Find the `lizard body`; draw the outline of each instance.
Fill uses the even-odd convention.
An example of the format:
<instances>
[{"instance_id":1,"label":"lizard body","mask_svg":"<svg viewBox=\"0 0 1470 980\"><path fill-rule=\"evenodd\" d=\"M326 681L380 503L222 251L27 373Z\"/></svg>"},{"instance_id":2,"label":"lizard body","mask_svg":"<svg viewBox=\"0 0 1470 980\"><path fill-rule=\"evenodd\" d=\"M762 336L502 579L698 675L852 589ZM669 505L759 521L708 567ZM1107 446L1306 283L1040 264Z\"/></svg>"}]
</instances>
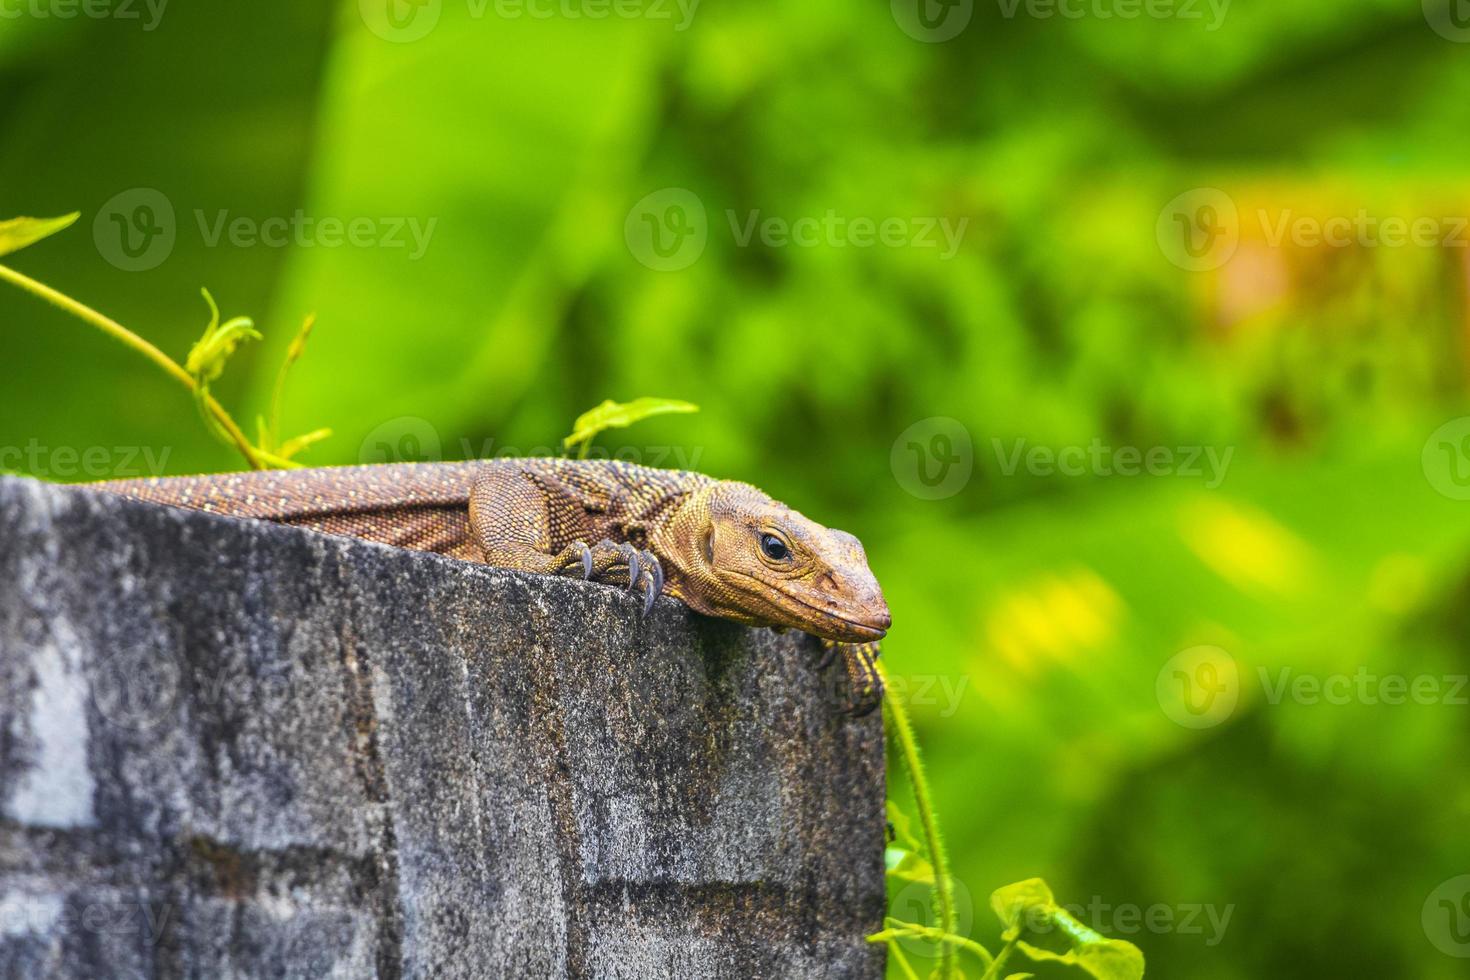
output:
<instances>
[{"instance_id":1,"label":"lizard body","mask_svg":"<svg viewBox=\"0 0 1470 980\"><path fill-rule=\"evenodd\" d=\"M576 575L643 591L645 613L659 593L669 594L698 612L751 625L798 629L822 638L833 652L840 652L853 685L855 710L871 710L881 700L882 686L872 661L892 619L859 541L852 535L816 524L752 486L685 471L655 469L617 461L544 458L445 463L411 463L110 481L92 487L148 502L276 522L535 573Z\"/></svg>"}]
</instances>

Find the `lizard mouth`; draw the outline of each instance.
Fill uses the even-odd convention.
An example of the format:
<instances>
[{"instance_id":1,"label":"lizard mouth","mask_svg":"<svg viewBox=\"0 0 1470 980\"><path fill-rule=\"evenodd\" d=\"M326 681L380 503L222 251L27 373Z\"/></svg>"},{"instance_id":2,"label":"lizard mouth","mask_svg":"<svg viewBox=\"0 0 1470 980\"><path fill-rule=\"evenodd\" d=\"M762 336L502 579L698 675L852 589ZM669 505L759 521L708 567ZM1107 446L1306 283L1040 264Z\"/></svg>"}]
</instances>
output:
<instances>
[{"instance_id":1,"label":"lizard mouth","mask_svg":"<svg viewBox=\"0 0 1470 980\"><path fill-rule=\"evenodd\" d=\"M860 641L870 641L882 639L886 636L887 630L870 625L861 623L841 617L833 616L836 621L842 623L845 629L856 635L856 639Z\"/></svg>"},{"instance_id":2,"label":"lizard mouth","mask_svg":"<svg viewBox=\"0 0 1470 980\"><path fill-rule=\"evenodd\" d=\"M853 643L883 639L892 620L886 615L880 619L868 620L849 617L815 605L783 589L775 588L768 583L744 573L737 573L764 588L775 592L786 602L799 607L825 622L829 622L838 628L831 630L836 635L826 637Z\"/></svg>"},{"instance_id":3,"label":"lizard mouth","mask_svg":"<svg viewBox=\"0 0 1470 980\"><path fill-rule=\"evenodd\" d=\"M842 626L845 632L857 634L859 640L878 640L886 636L887 626L877 626L875 622L869 622L851 618L815 607L808 603L783 592L782 594L806 608Z\"/></svg>"}]
</instances>

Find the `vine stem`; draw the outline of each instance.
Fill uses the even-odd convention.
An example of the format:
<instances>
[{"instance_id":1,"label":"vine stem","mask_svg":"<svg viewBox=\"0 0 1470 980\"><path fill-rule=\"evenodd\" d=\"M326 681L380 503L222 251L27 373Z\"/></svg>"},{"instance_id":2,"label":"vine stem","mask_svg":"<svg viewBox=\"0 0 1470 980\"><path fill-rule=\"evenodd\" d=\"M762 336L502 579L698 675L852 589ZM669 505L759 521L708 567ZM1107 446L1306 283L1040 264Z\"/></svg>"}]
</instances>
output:
<instances>
[{"instance_id":1,"label":"vine stem","mask_svg":"<svg viewBox=\"0 0 1470 980\"><path fill-rule=\"evenodd\" d=\"M995 980L1001 976L1000 971L1003 969L1015 948L1017 940L1011 939L995 958L980 980Z\"/></svg>"},{"instance_id":2,"label":"vine stem","mask_svg":"<svg viewBox=\"0 0 1470 980\"><path fill-rule=\"evenodd\" d=\"M935 884L934 892L941 932L951 935L955 933L956 923L947 856L932 803L930 790L915 736L905 708L898 698L884 697L883 703L892 723L893 733L903 755L934 874ZM955 976L955 949L950 943L941 942L939 976L946 979ZM885 666L879 660L874 664L886 689L892 690Z\"/></svg>"},{"instance_id":3,"label":"vine stem","mask_svg":"<svg viewBox=\"0 0 1470 980\"><path fill-rule=\"evenodd\" d=\"M36 280L0 263L0 277L37 297L93 326L149 359L192 392L197 392L197 384L187 371L157 347L107 316ZM205 405L253 469L267 469L267 461L250 443L233 419L211 394L204 395Z\"/></svg>"},{"instance_id":4,"label":"vine stem","mask_svg":"<svg viewBox=\"0 0 1470 980\"><path fill-rule=\"evenodd\" d=\"M890 957L903 974L906 980L919 980L918 976L908 962L898 943L893 940L888 940L887 945Z\"/></svg>"},{"instance_id":5,"label":"vine stem","mask_svg":"<svg viewBox=\"0 0 1470 980\"><path fill-rule=\"evenodd\" d=\"M935 928L907 922L889 917L886 921L886 928L878 933L864 937L870 942L886 942L893 946L899 938L922 938L938 943L947 943L973 953L987 969L994 963L995 959L985 948L975 941L962 936L945 933Z\"/></svg>"}]
</instances>

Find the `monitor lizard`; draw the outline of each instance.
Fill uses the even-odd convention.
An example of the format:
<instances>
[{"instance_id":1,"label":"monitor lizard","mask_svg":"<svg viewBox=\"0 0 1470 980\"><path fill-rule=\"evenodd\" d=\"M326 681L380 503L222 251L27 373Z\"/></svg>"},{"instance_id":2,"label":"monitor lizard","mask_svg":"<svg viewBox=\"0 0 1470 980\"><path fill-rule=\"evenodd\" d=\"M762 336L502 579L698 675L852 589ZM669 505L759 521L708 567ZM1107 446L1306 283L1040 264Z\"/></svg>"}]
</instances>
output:
<instances>
[{"instance_id":1,"label":"monitor lizard","mask_svg":"<svg viewBox=\"0 0 1470 980\"><path fill-rule=\"evenodd\" d=\"M753 626L800 630L821 638L827 648L822 667L840 653L851 683L851 712L865 715L881 702L883 688L874 661L892 618L857 537L817 524L750 485L691 472L650 468L622 461L530 458L444 463L404 463L119 480L92 484L92 488L144 501L239 517L260 519L534 573L572 575L642 591L643 614L665 593L697 612Z\"/></svg>"}]
</instances>

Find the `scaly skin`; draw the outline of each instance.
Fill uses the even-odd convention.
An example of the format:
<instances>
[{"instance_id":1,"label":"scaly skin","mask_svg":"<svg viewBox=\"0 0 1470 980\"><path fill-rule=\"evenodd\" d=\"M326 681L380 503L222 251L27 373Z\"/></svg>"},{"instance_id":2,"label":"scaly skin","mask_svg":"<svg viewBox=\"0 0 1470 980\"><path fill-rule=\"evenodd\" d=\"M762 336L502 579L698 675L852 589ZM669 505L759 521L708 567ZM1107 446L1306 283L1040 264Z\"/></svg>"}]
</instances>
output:
<instances>
[{"instance_id":1,"label":"scaly skin","mask_svg":"<svg viewBox=\"0 0 1470 980\"><path fill-rule=\"evenodd\" d=\"M892 619L857 538L815 523L749 485L686 472L648 468L617 461L583 461L552 458L342 467L103 482L93 488L149 502L284 523L533 573L578 575L643 591L645 613L662 591L701 613L755 626L798 629L821 638L842 657L853 686L853 711L865 714L881 702L882 686L873 663Z\"/></svg>"}]
</instances>

